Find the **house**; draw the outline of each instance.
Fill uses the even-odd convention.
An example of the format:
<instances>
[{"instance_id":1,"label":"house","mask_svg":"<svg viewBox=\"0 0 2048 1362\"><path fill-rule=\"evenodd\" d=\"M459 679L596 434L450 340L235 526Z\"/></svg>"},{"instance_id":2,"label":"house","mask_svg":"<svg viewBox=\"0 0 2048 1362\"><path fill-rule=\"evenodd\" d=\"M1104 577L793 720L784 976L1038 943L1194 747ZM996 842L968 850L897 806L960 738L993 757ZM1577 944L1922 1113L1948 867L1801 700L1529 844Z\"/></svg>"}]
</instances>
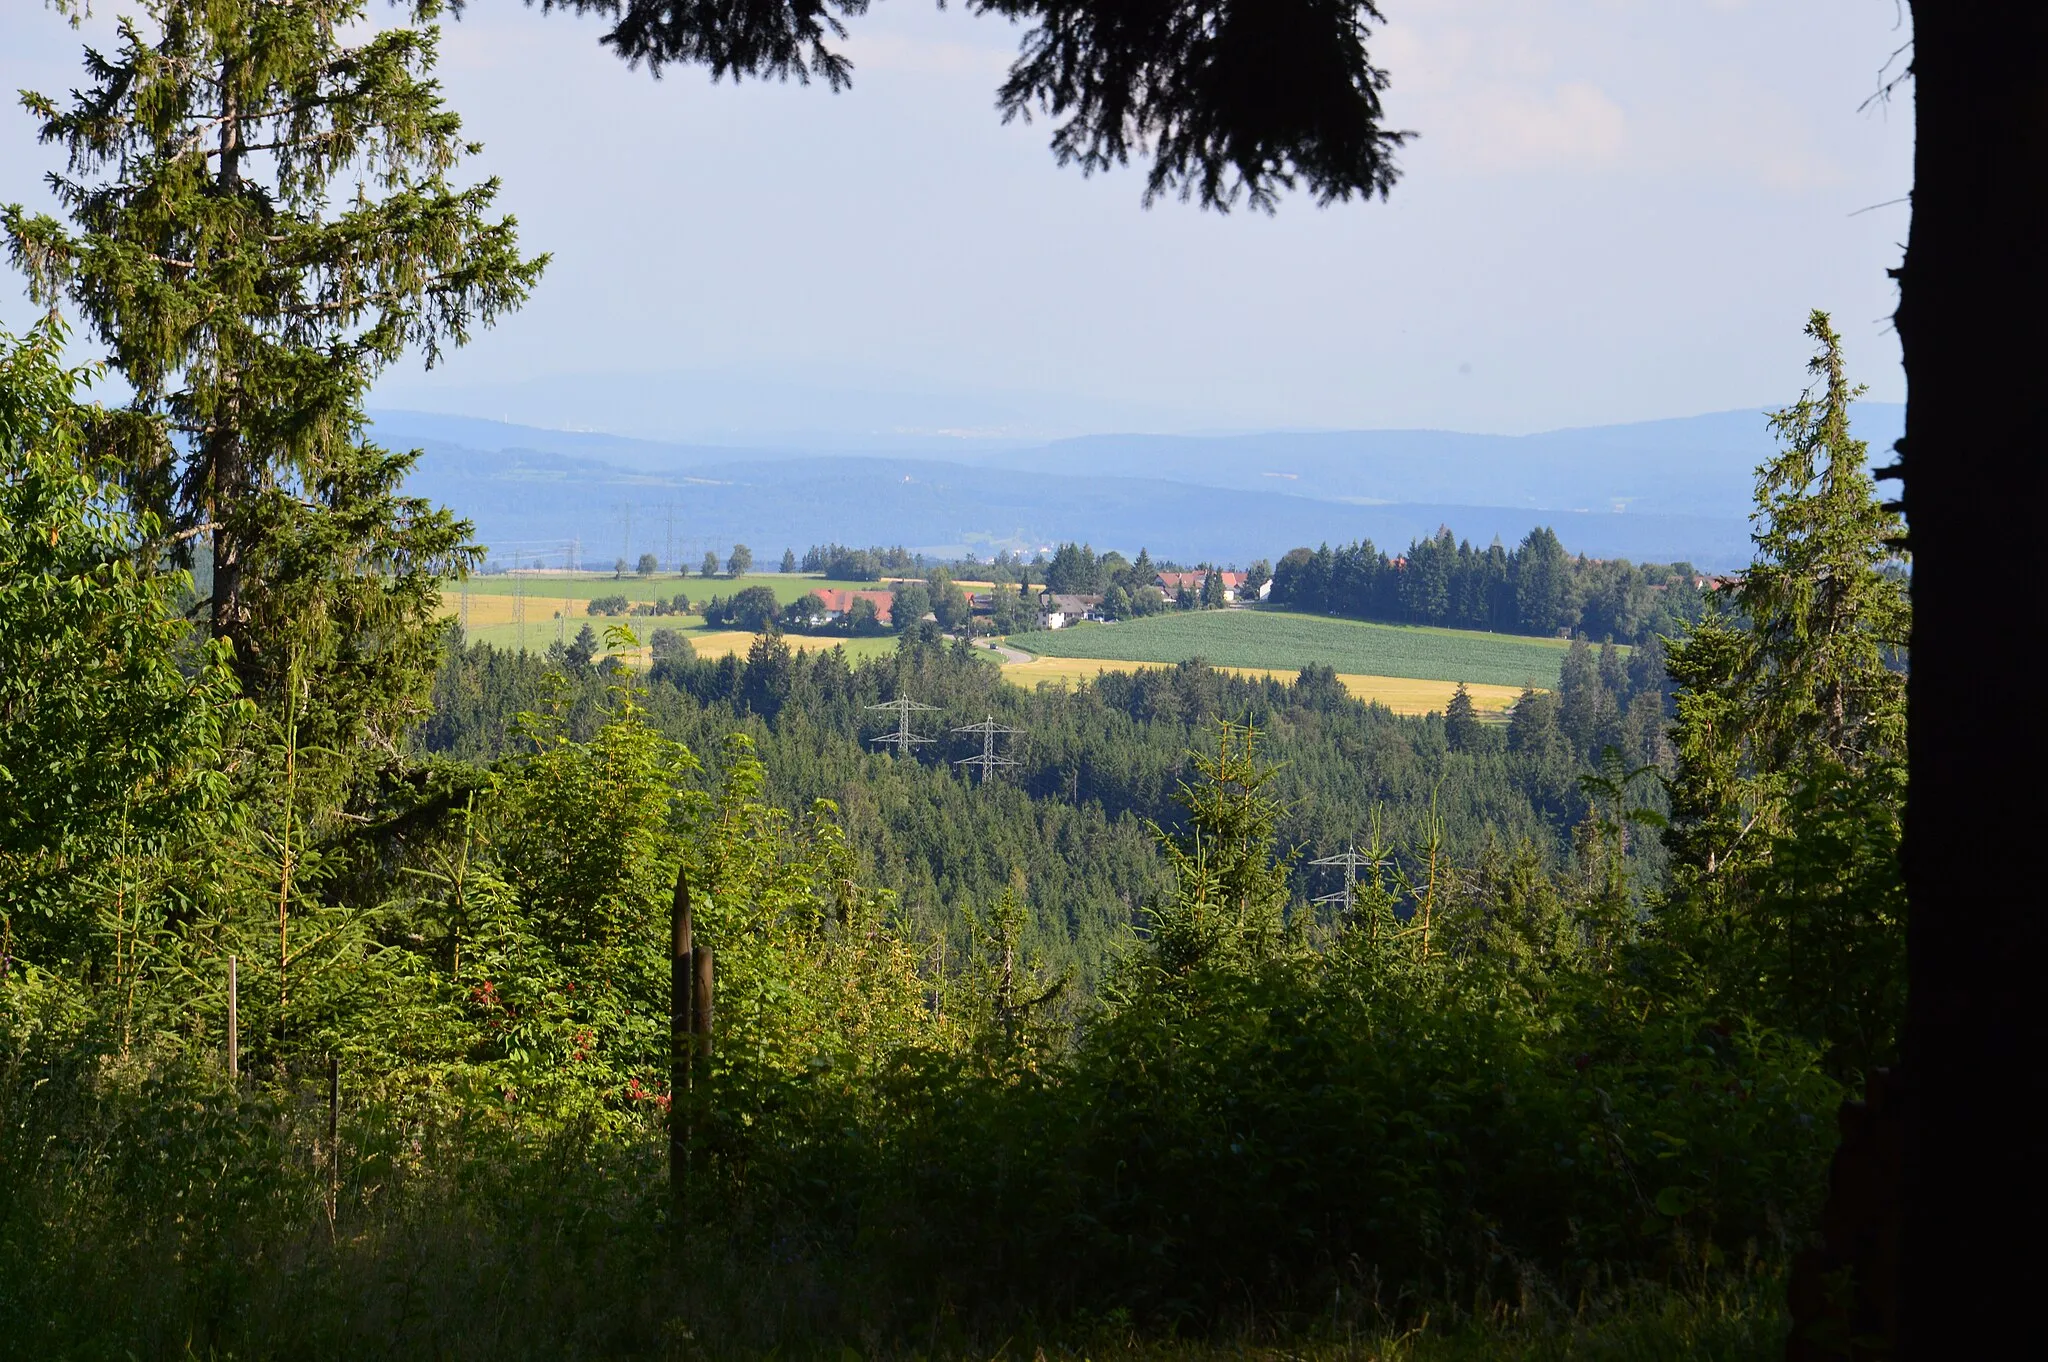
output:
<instances>
[{"instance_id":1,"label":"house","mask_svg":"<svg viewBox=\"0 0 2048 1362\"><path fill-rule=\"evenodd\" d=\"M876 590L822 589L811 592L823 602L826 612L822 619L814 620L813 624L822 624L842 617L851 610L856 600L866 599L875 605L879 623L885 627L890 626L894 599L892 592Z\"/></svg>"},{"instance_id":2,"label":"house","mask_svg":"<svg viewBox=\"0 0 2048 1362\"><path fill-rule=\"evenodd\" d=\"M1171 599L1176 598L1183 587L1193 596L1200 597L1208 576L1207 571L1161 572L1155 578L1155 584ZM1220 575L1222 583L1223 599L1226 603L1238 603L1245 595L1246 573L1235 571L1221 571ZM1254 593L1256 599L1263 600L1268 598L1271 588L1270 578Z\"/></svg>"},{"instance_id":3,"label":"house","mask_svg":"<svg viewBox=\"0 0 2048 1362\"><path fill-rule=\"evenodd\" d=\"M1056 629L1087 620L1100 620L1099 609L1102 597L1093 595L1060 594L1042 593L1040 599L1041 608L1040 623L1045 629Z\"/></svg>"},{"instance_id":4,"label":"house","mask_svg":"<svg viewBox=\"0 0 2048 1362\"><path fill-rule=\"evenodd\" d=\"M1270 577L1260 585L1256 592L1247 593L1246 585L1248 574L1236 571L1222 571L1221 575L1223 586L1223 598L1226 603L1237 603L1247 598L1264 600L1269 597L1272 583Z\"/></svg>"}]
</instances>

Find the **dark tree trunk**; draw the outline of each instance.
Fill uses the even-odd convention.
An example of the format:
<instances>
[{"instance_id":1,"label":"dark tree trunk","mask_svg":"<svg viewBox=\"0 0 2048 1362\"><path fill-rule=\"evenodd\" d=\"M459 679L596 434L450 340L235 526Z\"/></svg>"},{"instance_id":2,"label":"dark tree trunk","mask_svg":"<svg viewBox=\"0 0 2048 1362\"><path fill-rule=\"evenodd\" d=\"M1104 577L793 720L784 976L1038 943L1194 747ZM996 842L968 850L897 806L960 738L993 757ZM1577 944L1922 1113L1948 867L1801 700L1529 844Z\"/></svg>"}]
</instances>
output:
<instances>
[{"instance_id":1,"label":"dark tree trunk","mask_svg":"<svg viewBox=\"0 0 2048 1362\"><path fill-rule=\"evenodd\" d=\"M695 1046L693 1021L696 1014L693 911L685 867L678 866L672 898L671 930L670 1071L669 1150L672 1233L677 1251L681 1251L687 1231L687 1188L691 1138L688 1105Z\"/></svg>"},{"instance_id":2,"label":"dark tree trunk","mask_svg":"<svg viewBox=\"0 0 2048 1362\"><path fill-rule=\"evenodd\" d=\"M2039 1309L2040 1118L2026 1118L2042 1062L2039 1018L2048 999L2039 791L2044 772L2041 717L1996 698L2034 675L2040 607L2011 607L2035 597L2043 460L2048 444L2048 224L2042 213L2048 158L2048 5L2039 0L1913 0L1913 87L1917 124L1912 221L1896 313L1909 389L1903 467L1914 595L1905 873L1909 894L1909 1001L1904 1043L1904 1168L1897 1320L1901 1355L1916 1359L2004 1356L2003 1340Z\"/></svg>"}]
</instances>

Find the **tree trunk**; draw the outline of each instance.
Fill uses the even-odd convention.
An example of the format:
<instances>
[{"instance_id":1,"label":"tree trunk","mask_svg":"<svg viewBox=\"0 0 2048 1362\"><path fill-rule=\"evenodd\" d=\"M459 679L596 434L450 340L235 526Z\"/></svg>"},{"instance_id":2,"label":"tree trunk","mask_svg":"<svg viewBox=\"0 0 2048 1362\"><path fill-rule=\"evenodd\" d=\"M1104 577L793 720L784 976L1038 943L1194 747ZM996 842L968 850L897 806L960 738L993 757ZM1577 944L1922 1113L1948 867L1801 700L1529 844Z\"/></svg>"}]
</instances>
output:
<instances>
[{"instance_id":1,"label":"tree trunk","mask_svg":"<svg viewBox=\"0 0 2048 1362\"><path fill-rule=\"evenodd\" d=\"M2036 1307L2035 1234L2041 1197L2036 1126L2021 1114L2039 1066L2044 924L2038 844L2044 745L2039 717L1989 700L2034 672L2038 607L2012 607L2031 598L2048 426L2048 239L2040 210L2048 153L2048 6L2037 0L1913 0L1913 87L1917 127L1912 220L1896 315L1909 390L1901 457L1913 558L1909 757L1904 859L1910 906L1901 1258L1897 1294L1900 1354L1912 1358L2000 1356L2002 1342ZM2021 507L2025 521L1999 513Z\"/></svg>"},{"instance_id":2,"label":"tree trunk","mask_svg":"<svg viewBox=\"0 0 2048 1362\"><path fill-rule=\"evenodd\" d=\"M230 380L217 395L202 442L206 482L204 518L213 522L210 633L216 639L228 639L236 645L235 666L246 687L250 677L244 643L242 592L243 546L233 527L236 516L244 511L250 488L243 457L238 407ZM223 61L219 74L221 105L217 166L213 192L224 204L241 194L240 163L244 152L238 92L238 72L233 61ZM217 384L224 374L211 375Z\"/></svg>"},{"instance_id":3,"label":"tree trunk","mask_svg":"<svg viewBox=\"0 0 2048 1362\"><path fill-rule=\"evenodd\" d=\"M672 1233L676 1250L680 1253L686 1233L687 1181L691 1136L687 1106L694 1055L695 978L693 913L686 870L679 865L672 897L670 985L670 1074L669 1149Z\"/></svg>"}]
</instances>

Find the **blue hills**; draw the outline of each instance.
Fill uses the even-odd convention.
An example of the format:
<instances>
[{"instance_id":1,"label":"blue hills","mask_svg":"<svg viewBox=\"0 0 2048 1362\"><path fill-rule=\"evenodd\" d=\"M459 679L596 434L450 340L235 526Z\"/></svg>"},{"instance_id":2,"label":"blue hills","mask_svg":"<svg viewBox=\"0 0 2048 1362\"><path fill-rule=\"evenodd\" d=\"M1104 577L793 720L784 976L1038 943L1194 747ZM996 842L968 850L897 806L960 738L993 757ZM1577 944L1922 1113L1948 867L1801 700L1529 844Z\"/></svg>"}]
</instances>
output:
<instances>
[{"instance_id":1,"label":"blue hills","mask_svg":"<svg viewBox=\"0 0 2048 1362\"><path fill-rule=\"evenodd\" d=\"M1598 557L1685 561L1720 570L1746 562L1754 470L1774 448L1760 410L1510 436L1415 430L1256 433L1208 436L1101 434L1034 443L920 439L846 452L799 439L768 447L678 443L407 411L374 412L376 439L424 451L410 488L471 518L496 562L538 556L557 562L572 543L589 564L651 550L686 562L746 542L763 561L817 542L900 544L937 555L1035 549L1067 538L1188 561L1273 559L1293 546L1369 538L1391 551L1444 525L1476 543L1516 541L1535 524L1550 524L1570 550ZM1883 458L1902 428L1902 407L1866 402L1856 409L1856 432Z\"/></svg>"}]
</instances>

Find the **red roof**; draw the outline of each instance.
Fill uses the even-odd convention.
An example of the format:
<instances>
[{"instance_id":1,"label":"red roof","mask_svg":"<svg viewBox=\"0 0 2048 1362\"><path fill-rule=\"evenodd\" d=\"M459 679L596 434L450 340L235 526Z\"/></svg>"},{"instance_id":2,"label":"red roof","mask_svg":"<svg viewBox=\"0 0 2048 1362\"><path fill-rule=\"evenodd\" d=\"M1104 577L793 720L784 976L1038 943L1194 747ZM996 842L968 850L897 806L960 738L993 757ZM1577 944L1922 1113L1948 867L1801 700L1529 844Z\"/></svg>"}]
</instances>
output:
<instances>
[{"instance_id":1,"label":"red roof","mask_svg":"<svg viewBox=\"0 0 2048 1362\"><path fill-rule=\"evenodd\" d=\"M874 590L820 589L810 593L820 598L827 610L843 615L849 612L855 600L866 599L875 605L880 623L886 626L892 623L893 592Z\"/></svg>"}]
</instances>

